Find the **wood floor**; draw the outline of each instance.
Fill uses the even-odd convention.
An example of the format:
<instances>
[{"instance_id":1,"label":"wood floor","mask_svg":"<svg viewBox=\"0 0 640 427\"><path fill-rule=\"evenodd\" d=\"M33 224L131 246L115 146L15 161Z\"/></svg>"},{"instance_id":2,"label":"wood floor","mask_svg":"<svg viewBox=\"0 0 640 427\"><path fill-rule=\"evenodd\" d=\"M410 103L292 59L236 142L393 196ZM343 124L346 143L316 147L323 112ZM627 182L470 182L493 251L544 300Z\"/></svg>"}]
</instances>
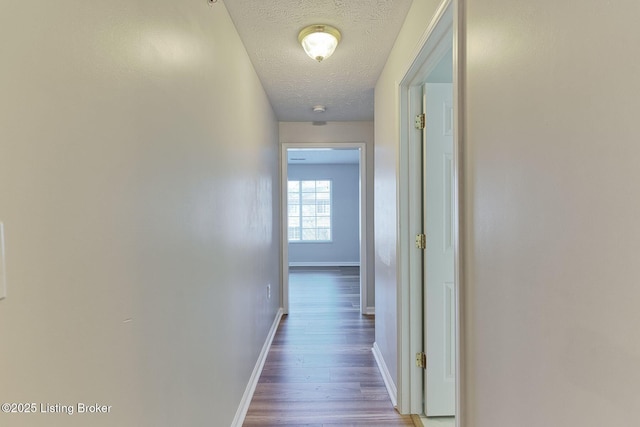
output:
<instances>
[{"instance_id":1,"label":"wood floor","mask_svg":"<svg viewBox=\"0 0 640 427\"><path fill-rule=\"evenodd\" d=\"M244 427L295 426L386 426L414 426L410 417L398 415L392 405L371 351L374 338L374 316L362 316L359 312L359 280L357 267L344 268L292 268L290 275L290 313L282 319L271 348L244 423Z\"/></svg>"}]
</instances>

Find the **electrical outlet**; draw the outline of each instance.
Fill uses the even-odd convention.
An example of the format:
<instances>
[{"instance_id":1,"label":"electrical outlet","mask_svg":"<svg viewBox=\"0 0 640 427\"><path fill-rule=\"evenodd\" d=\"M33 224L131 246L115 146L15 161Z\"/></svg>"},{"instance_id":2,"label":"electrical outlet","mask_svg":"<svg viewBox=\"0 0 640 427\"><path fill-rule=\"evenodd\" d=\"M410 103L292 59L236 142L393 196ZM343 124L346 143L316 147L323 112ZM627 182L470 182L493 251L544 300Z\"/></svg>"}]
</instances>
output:
<instances>
[{"instance_id":1,"label":"electrical outlet","mask_svg":"<svg viewBox=\"0 0 640 427\"><path fill-rule=\"evenodd\" d=\"M271 285L269 284L267 284L267 298L270 299L271 297Z\"/></svg>"},{"instance_id":2,"label":"electrical outlet","mask_svg":"<svg viewBox=\"0 0 640 427\"><path fill-rule=\"evenodd\" d=\"M6 298L6 282L5 261L4 238L4 229L3 224L4 223L0 222L0 300Z\"/></svg>"}]
</instances>

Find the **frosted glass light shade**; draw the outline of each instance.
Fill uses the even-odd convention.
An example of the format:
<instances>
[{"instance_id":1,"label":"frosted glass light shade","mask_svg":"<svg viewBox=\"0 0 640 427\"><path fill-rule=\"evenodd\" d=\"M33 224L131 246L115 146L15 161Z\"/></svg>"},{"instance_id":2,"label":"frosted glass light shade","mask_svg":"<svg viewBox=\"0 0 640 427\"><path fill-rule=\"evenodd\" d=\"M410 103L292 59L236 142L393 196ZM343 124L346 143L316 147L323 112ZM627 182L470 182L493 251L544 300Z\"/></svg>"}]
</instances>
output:
<instances>
[{"instance_id":1,"label":"frosted glass light shade","mask_svg":"<svg viewBox=\"0 0 640 427\"><path fill-rule=\"evenodd\" d=\"M341 34L336 28L326 25L312 25L303 29L299 34L298 39L308 56L317 61L320 62L333 54L341 38Z\"/></svg>"}]
</instances>

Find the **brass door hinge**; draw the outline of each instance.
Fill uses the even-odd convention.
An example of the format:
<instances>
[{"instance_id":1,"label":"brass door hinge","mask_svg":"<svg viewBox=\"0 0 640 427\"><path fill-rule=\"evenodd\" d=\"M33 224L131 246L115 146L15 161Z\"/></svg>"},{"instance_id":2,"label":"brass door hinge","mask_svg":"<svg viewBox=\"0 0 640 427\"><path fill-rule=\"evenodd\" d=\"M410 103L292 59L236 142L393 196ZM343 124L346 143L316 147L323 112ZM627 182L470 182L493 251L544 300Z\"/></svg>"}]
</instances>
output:
<instances>
[{"instance_id":1,"label":"brass door hinge","mask_svg":"<svg viewBox=\"0 0 640 427\"><path fill-rule=\"evenodd\" d=\"M423 352L420 352L416 353L416 365L419 369L420 368L426 369L426 354Z\"/></svg>"},{"instance_id":2,"label":"brass door hinge","mask_svg":"<svg viewBox=\"0 0 640 427\"><path fill-rule=\"evenodd\" d=\"M426 123L426 117L425 113L421 113L421 114L416 115L415 122L415 128L420 130L425 129Z\"/></svg>"},{"instance_id":3,"label":"brass door hinge","mask_svg":"<svg viewBox=\"0 0 640 427\"><path fill-rule=\"evenodd\" d=\"M424 234L417 234L416 237L415 242L416 248L421 249L426 249L426 235Z\"/></svg>"}]
</instances>

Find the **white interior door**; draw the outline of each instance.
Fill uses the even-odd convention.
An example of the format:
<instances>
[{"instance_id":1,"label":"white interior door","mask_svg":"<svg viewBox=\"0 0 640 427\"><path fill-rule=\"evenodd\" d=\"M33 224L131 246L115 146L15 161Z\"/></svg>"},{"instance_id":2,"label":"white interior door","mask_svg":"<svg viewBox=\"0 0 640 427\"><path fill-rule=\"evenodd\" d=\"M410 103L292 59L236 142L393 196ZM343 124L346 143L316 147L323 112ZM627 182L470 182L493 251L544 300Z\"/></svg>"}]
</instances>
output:
<instances>
[{"instance_id":1,"label":"white interior door","mask_svg":"<svg viewBox=\"0 0 640 427\"><path fill-rule=\"evenodd\" d=\"M455 416L455 311L454 278L454 201L453 158L453 112L452 105L453 89L451 83L425 83L424 88L424 110L426 114L426 121L423 150L424 228L426 236L426 249L424 253L424 305L425 311L424 320L426 364L425 379L425 412L427 416Z\"/></svg>"}]
</instances>

